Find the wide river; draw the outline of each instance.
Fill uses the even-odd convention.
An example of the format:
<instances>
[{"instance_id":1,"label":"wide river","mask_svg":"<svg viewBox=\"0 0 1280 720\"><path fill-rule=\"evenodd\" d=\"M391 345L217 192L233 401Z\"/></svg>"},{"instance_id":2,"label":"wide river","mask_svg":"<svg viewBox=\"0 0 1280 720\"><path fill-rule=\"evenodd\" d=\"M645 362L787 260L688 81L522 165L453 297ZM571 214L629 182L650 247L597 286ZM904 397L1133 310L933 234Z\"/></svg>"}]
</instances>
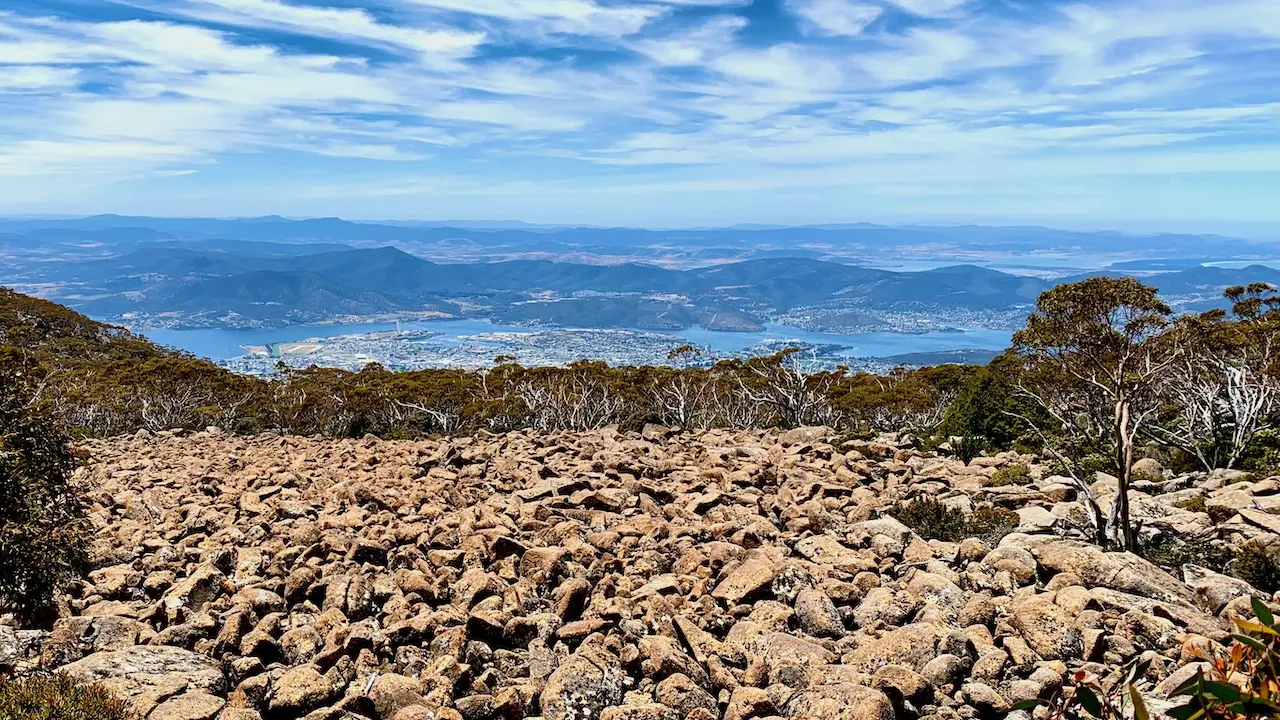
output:
<instances>
[{"instance_id":1,"label":"wide river","mask_svg":"<svg viewBox=\"0 0 1280 720\"><path fill-rule=\"evenodd\" d=\"M677 336L690 343L724 353L740 352L763 341L780 340L795 340L803 343L844 345L850 348L845 354L854 357L879 357L909 353L964 349L1004 349L1009 343L1012 332L1005 330L975 329L958 332L941 331L915 334L888 332L845 334L813 332L787 326L770 325L760 332L733 332L711 331L696 327L680 331L663 331L668 335ZM395 330L396 324L328 324L261 330L195 329L141 331L143 335L158 343L217 361L245 355L244 346L263 345L343 335ZM423 329L441 333L431 341L445 343L458 342L461 337L485 333L506 332L527 333L550 329L498 325L485 320L443 320L400 324L401 329Z\"/></svg>"}]
</instances>

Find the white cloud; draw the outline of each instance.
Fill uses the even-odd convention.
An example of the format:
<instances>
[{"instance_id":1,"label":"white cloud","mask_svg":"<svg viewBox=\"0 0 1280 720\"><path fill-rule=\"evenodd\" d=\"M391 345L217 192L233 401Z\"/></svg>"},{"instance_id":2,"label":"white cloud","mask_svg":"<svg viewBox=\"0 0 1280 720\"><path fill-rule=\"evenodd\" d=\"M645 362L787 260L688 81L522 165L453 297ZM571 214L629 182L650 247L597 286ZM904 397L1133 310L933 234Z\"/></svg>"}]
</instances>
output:
<instances>
[{"instance_id":1,"label":"white cloud","mask_svg":"<svg viewBox=\"0 0 1280 720\"><path fill-rule=\"evenodd\" d=\"M776 45L763 51L751 50L739 50L712 60L711 67L732 78L750 83L772 86L786 90L802 90L818 88L834 89L840 84L842 75L839 66L835 62L807 52L798 45Z\"/></svg>"},{"instance_id":2,"label":"white cloud","mask_svg":"<svg viewBox=\"0 0 1280 720\"><path fill-rule=\"evenodd\" d=\"M0 189L28 198L79 173L89 182L134 181L217 162L225 175L244 157L268 157L276 151L319 155L334 167L386 163L386 172L412 174L424 162L484 188L546 188L546 180L516 180L517 172L576 173L590 163L591 190L631 186L631 173L668 173L690 183L768 186L778 174L834 188L871 168L909 193L938 193L938 187L913 181L904 168L947 179L946 167L1044 165L1046 176L1085 172L1063 158L1083 152L1096 173L1112 170L1111 156L1149 168L1170 157L1221 173L1246 172L1235 149L1276 143L1274 87L1280 80L1280 5L1263 0L1222 0L1210 10L1191 0L1117 0L1021 7L953 0L785 0L799 33L762 23L743 0L119 0L154 11L149 20L110 22L0 11L0 176L26 179ZM1222 147L1234 165L1191 152L1207 139ZM487 161L495 157L550 161L510 163L518 172Z\"/></svg>"},{"instance_id":3,"label":"white cloud","mask_svg":"<svg viewBox=\"0 0 1280 720\"><path fill-rule=\"evenodd\" d=\"M601 5L591 0L457 0L403 0L417 6L495 18L520 23L542 23L552 32L591 35L616 36L628 35L640 31L650 20L666 12L660 5ZM519 34L521 28L517 27L513 30Z\"/></svg>"},{"instance_id":4,"label":"white cloud","mask_svg":"<svg viewBox=\"0 0 1280 720\"><path fill-rule=\"evenodd\" d=\"M633 49L663 65L682 66L697 66L734 49L735 34L747 26L746 20L737 16L715 17L701 25L690 27L659 38L639 40L632 45Z\"/></svg>"},{"instance_id":5,"label":"white cloud","mask_svg":"<svg viewBox=\"0 0 1280 720\"><path fill-rule=\"evenodd\" d=\"M853 0L789 0L788 7L811 26L821 32L837 35L855 36L861 34L864 29L881 15L883 11L880 6Z\"/></svg>"},{"instance_id":6,"label":"white cloud","mask_svg":"<svg viewBox=\"0 0 1280 720\"><path fill-rule=\"evenodd\" d=\"M69 67L58 67L38 65L17 65L6 67L0 75L0 92L48 92L58 90L68 90L74 87L80 74L78 69Z\"/></svg>"},{"instance_id":7,"label":"white cloud","mask_svg":"<svg viewBox=\"0 0 1280 720\"><path fill-rule=\"evenodd\" d=\"M892 4L905 11L922 17L944 17L954 14L971 0L887 0Z\"/></svg>"},{"instance_id":8,"label":"white cloud","mask_svg":"<svg viewBox=\"0 0 1280 720\"><path fill-rule=\"evenodd\" d=\"M434 118L455 121L465 121L496 125L502 125L524 130L542 130L560 132L580 130L585 122L581 119L566 115L559 115L540 111L535 108L507 101L458 101L439 104L424 111L427 116Z\"/></svg>"},{"instance_id":9,"label":"white cloud","mask_svg":"<svg viewBox=\"0 0 1280 720\"><path fill-rule=\"evenodd\" d=\"M424 29L413 27L403 27L379 22L367 11L360 9L321 7L289 4L278 0L172 0L159 4L153 1L150 7L177 15L206 21L249 27L267 27L293 31L313 36L365 42L407 49L427 57L452 58L470 56L484 39L484 34L449 28Z\"/></svg>"}]
</instances>

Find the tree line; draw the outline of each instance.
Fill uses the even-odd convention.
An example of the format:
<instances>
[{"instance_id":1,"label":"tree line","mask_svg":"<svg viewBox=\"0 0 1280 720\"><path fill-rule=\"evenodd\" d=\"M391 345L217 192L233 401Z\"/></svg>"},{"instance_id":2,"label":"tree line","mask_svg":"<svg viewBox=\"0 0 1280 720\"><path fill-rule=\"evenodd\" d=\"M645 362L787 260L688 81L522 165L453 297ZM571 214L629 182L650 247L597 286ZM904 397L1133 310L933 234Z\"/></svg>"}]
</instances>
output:
<instances>
[{"instance_id":1,"label":"tree line","mask_svg":"<svg viewBox=\"0 0 1280 720\"><path fill-rule=\"evenodd\" d=\"M851 435L909 434L922 444L945 444L962 457L1011 448L1047 454L1079 486L1099 541L1127 548L1137 542L1124 491L1107 508L1100 507L1090 486L1096 470L1109 472L1127 489L1135 459L1155 454L1179 469L1245 468L1263 472L1280 466L1280 294L1267 283L1227 289L1230 310L1178 315L1157 296L1156 289L1131 278L1096 277L1045 291L1007 351L985 367L950 365L874 373L816 369L800 349L703 366L694 347L674 350L668 366L614 367L584 360L565 367L523 367L509 357L497 357L495 367L476 371L445 369L393 372L374 364L355 372L327 368L287 369L265 379L238 375L193 356L159 347L126 331L102 325L55 304L6 291L0 296L1 362L20 371L28 401L73 434L95 435L216 425L228 431L398 437L520 429L587 430L612 425L638 429L647 423L693 428L750 428L828 425Z\"/></svg>"}]
</instances>

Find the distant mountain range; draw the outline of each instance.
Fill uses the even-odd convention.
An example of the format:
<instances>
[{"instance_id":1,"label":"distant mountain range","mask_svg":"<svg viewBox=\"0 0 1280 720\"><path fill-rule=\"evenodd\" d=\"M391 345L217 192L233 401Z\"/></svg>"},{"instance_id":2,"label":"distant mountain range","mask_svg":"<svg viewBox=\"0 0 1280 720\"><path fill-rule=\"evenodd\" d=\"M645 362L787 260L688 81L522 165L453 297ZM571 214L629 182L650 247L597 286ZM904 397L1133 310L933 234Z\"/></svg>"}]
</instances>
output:
<instances>
[{"instance_id":1,"label":"distant mountain range","mask_svg":"<svg viewBox=\"0 0 1280 720\"><path fill-rule=\"evenodd\" d=\"M140 245L165 240L205 250L225 250L228 240L282 243L330 243L366 247L393 244L421 256L436 259L454 258L456 254L469 254L470 259L497 259L512 255L544 254L613 257L624 256L686 264L727 259L750 259L756 252L797 252L819 259L849 258L872 262L930 258L978 260L988 254L1025 254L1031 263L1057 253L1076 256L1132 254L1134 259L1157 257L1206 260L1261 259L1275 256L1276 245L1211 235L1177 234L1131 235L1112 232L1076 232L1039 227L935 226L886 226L862 223L791 227L756 225L675 230L621 228L533 226L513 221L453 224L426 222L367 223L331 218L294 220L275 216L241 219L161 218L103 215L68 219L0 219L0 247L41 242L73 247L89 243ZM698 259L696 252L710 248L726 251Z\"/></svg>"},{"instance_id":2,"label":"distant mountain range","mask_svg":"<svg viewBox=\"0 0 1280 720\"><path fill-rule=\"evenodd\" d=\"M915 272L899 272L868 266L852 255L860 248L878 248L881 253L948 244L971 254L1038 243L1036 249L1070 246L1081 254L1128 244L1162 253L1118 263L1108 274L1137 273L1182 307L1198 309L1218 303L1223 287L1260 280L1280 283L1280 270L1259 265L1236 269L1199 266L1194 257L1223 257L1225 252L1265 254L1266 247L1213 236L1125 236L1113 233L1081 233L1034 228L890 228L865 224L803 228L732 228L672 231L584 228L482 229L355 223L337 219L291 220L275 217L234 220L99 216L68 220L0 220L0 282L58 300L91 315L143 326L273 326L352 318L407 316L485 317L512 324L673 329L696 325L723 330L754 330L773 320L831 332L1018 325L1037 295L1053 285L1099 271L1050 278L1009 273L967 262Z\"/></svg>"}]
</instances>

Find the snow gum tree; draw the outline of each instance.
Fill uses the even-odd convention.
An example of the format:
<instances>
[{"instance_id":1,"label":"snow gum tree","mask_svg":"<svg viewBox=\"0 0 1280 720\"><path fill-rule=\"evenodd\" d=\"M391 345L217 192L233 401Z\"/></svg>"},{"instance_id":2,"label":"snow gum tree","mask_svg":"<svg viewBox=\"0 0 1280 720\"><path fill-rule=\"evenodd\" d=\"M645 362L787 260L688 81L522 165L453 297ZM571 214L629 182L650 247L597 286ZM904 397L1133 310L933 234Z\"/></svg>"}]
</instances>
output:
<instances>
[{"instance_id":1,"label":"snow gum tree","mask_svg":"<svg viewBox=\"0 0 1280 720\"><path fill-rule=\"evenodd\" d=\"M1024 328L1014 335L1014 348L1024 362L1026 371L1017 390L1043 412L1020 414L1069 471L1085 499L1098 542L1124 549L1137 549L1137 534L1130 517L1128 492L1138 439L1160 408L1159 385L1184 352L1176 333L1167 333L1173 310L1158 298L1156 289L1131 278L1097 277L1059 286L1041 295ZM1076 461L1087 455L1104 457L1106 465L1119 484L1105 518L1089 478Z\"/></svg>"}]
</instances>

